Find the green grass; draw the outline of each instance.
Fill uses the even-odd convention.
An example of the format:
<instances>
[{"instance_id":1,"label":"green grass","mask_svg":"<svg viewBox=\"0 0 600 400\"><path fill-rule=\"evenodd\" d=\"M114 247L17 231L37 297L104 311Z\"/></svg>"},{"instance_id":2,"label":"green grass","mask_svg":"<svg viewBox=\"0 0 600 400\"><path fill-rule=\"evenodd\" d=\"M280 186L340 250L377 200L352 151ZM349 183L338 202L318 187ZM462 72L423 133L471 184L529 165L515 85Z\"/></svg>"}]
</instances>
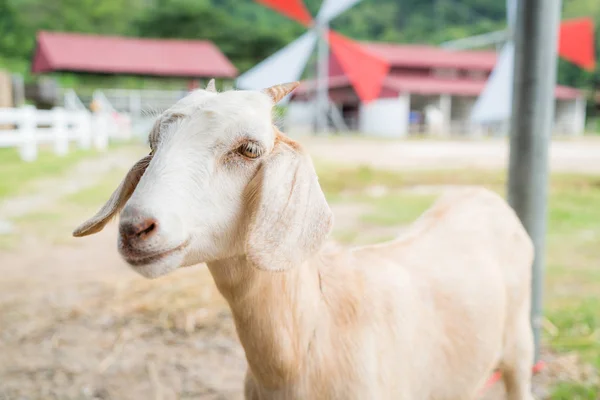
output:
<instances>
[{"instance_id":1,"label":"green grass","mask_svg":"<svg viewBox=\"0 0 600 400\"><path fill-rule=\"evenodd\" d=\"M362 215L361 220L366 223L381 226L393 226L409 224L418 216L431 206L435 199L435 196L428 196L409 194L392 194L383 197L372 199L360 199L370 203L372 210Z\"/></svg>"},{"instance_id":2,"label":"green grass","mask_svg":"<svg viewBox=\"0 0 600 400\"><path fill-rule=\"evenodd\" d=\"M559 351L577 351L582 359L592 364L600 370L600 299L587 296L579 301L569 302L562 304L551 303L547 305L546 317L558 328L558 334L554 337L549 337L548 340L551 346Z\"/></svg>"},{"instance_id":3,"label":"green grass","mask_svg":"<svg viewBox=\"0 0 600 400\"><path fill-rule=\"evenodd\" d=\"M32 182L48 178L62 175L75 165L87 158L100 156L108 153L100 153L92 149L88 150L84 150L73 148L67 155L60 157L54 154L51 148L47 147L42 147L39 152L38 157L34 162L26 162L22 161L19 155L18 149L0 149L0 199L20 194L27 189ZM111 151L128 148L137 153L145 154L147 150L136 141L136 138L129 141L109 144L108 151Z\"/></svg>"},{"instance_id":4,"label":"green grass","mask_svg":"<svg viewBox=\"0 0 600 400\"><path fill-rule=\"evenodd\" d=\"M342 243L356 243L358 238L359 234L360 233L355 230L345 230L340 232L336 232L334 231L333 235L336 240Z\"/></svg>"},{"instance_id":5,"label":"green grass","mask_svg":"<svg viewBox=\"0 0 600 400\"><path fill-rule=\"evenodd\" d=\"M55 244L64 242L79 219L87 217L94 213L99 206L105 202L127 172L119 168L111 171L96 185L67 196L58 204L52 207L12 219L15 231L5 235L0 235L0 250L11 250L22 244L22 232L32 232L36 235ZM60 177L80 162L91 157L100 157L103 153L99 153L93 150L73 150L64 157L57 157L50 149L42 149L36 161L28 163L21 160L16 149L0 149L0 201L4 198L30 192L35 189L34 183ZM123 149L131 145L132 151L144 153L145 149L134 142L124 142L110 145L109 150Z\"/></svg>"},{"instance_id":6,"label":"green grass","mask_svg":"<svg viewBox=\"0 0 600 400\"><path fill-rule=\"evenodd\" d=\"M561 382L556 385L553 391L550 398L552 400L595 400L600 398L600 391L596 388L575 383Z\"/></svg>"},{"instance_id":7,"label":"green grass","mask_svg":"<svg viewBox=\"0 0 600 400\"><path fill-rule=\"evenodd\" d=\"M320 182L327 194L338 194L343 191L362 190L368 186L381 185L391 189L404 188L419 185L479 185L502 192L506 184L506 170L463 169L392 171L376 169L366 165L353 166L333 165L317 160L314 165L318 172ZM600 175L587 175L567 173L554 173L551 179L551 189L555 192L573 196L577 200L581 200L579 196L582 192L591 188L600 189ZM598 191L591 194L597 195Z\"/></svg>"},{"instance_id":8,"label":"green grass","mask_svg":"<svg viewBox=\"0 0 600 400\"><path fill-rule=\"evenodd\" d=\"M315 162L315 166L318 172L320 182L326 194L330 196L349 191L365 190L365 187L380 185L392 189L399 189L419 185L445 185L449 184L476 185L481 185L491 188L499 188L504 185L505 171L487 171L474 169L470 170L456 170L452 169L437 171L404 171L400 172L380 170L363 165L357 167L347 166L335 166L320 162Z\"/></svg>"},{"instance_id":9,"label":"green grass","mask_svg":"<svg viewBox=\"0 0 600 400\"><path fill-rule=\"evenodd\" d=\"M127 170L113 169L95 185L63 197L61 202L50 209L27 214L13 219L17 231L34 232L36 236L55 244L61 244L69 241L71 231L80 222L94 214L102 204L107 201L110 195L114 191L125 174ZM0 237L0 249L10 250L20 243L18 232L17 233Z\"/></svg>"},{"instance_id":10,"label":"green grass","mask_svg":"<svg viewBox=\"0 0 600 400\"><path fill-rule=\"evenodd\" d=\"M19 244L19 238L16 234L12 233L11 234L5 235L0 235L0 251L6 251L11 250Z\"/></svg>"},{"instance_id":11,"label":"green grass","mask_svg":"<svg viewBox=\"0 0 600 400\"><path fill-rule=\"evenodd\" d=\"M124 177L127 171L125 170L113 170L96 185L82 190L65 197L65 201L71 204L87 208L94 208L99 206L106 202L111 194L118 186L120 182Z\"/></svg>"},{"instance_id":12,"label":"green grass","mask_svg":"<svg viewBox=\"0 0 600 400\"><path fill-rule=\"evenodd\" d=\"M60 212L56 211L40 211L26 214L13 219L14 222L18 224L31 224L48 223L53 224L61 220L63 216Z\"/></svg>"},{"instance_id":13,"label":"green grass","mask_svg":"<svg viewBox=\"0 0 600 400\"><path fill-rule=\"evenodd\" d=\"M68 169L90 155L94 154L93 150L87 151L78 150L72 151L63 157L59 157L53 154L52 151L44 149L40 151L38 159L33 162L22 162L17 149L10 149L0 149L0 199L18 194L30 183L37 180L65 173Z\"/></svg>"}]
</instances>

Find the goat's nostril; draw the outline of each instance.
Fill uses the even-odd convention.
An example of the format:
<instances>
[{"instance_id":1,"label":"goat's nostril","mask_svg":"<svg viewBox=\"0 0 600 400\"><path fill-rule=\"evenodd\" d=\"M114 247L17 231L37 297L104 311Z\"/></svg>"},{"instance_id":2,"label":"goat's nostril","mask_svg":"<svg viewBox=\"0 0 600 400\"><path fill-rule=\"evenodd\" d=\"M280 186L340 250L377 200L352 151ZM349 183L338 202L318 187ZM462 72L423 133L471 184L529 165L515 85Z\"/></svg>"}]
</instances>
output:
<instances>
[{"instance_id":1,"label":"goat's nostril","mask_svg":"<svg viewBox=\"0 0 600 400\"><path fill-rule=\"evenodd\" d=\"M139 236L143 236L151 234L156 228L156 221L152 220L148 220L150 221L144 221L143 225L140 228L140 230L137 235Z\"/></svg>"},{"instance_id":2,"label":"goat's nostril","mask_svg":"<svg viewBox=\"0 0 600 400\"><path fill-rule=\"evenodd\" d=\"M157 221L153 219L146 219L142 221L137 223L129 223L121 226L122 231L122 235L126 238L133 239L139 239L143 240L149 237L157 231L158 225Z\"/></svg>"},{"instance_id":3,"label":"goat's nostril","mask_svg":"<svg viewBox=\"0 0 600 400\"><path fill-rule=\"evenodd\" d=\"M137 225L136 233L135 233L137 237L143 238L149 236L156 230L157 226L157 225L156 221L152 219L148 219L143 221Z\"/></svg>"}]
</instances>

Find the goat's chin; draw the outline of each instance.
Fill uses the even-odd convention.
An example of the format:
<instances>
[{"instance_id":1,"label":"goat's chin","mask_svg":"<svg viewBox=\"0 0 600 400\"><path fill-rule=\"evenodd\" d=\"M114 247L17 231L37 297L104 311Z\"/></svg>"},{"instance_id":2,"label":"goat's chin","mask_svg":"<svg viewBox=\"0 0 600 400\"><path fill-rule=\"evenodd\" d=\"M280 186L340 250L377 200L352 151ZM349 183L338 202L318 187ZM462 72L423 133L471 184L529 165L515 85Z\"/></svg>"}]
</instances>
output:
<instances>
[{"instance_id":1,"label":"goat's chin","mask_svg":"<svg viewBox=\"0 0 600 400\"><path fill-rule=\"evenodd\" d=\"M157 278L167 274L177 269L182 263L185 255L183 251L179 252L173 253L156 260L153 260L147 263L133 262L124 257L125 261L129 264L134 271L146 278L151 279Z\"/></svg>"}]
</instances>

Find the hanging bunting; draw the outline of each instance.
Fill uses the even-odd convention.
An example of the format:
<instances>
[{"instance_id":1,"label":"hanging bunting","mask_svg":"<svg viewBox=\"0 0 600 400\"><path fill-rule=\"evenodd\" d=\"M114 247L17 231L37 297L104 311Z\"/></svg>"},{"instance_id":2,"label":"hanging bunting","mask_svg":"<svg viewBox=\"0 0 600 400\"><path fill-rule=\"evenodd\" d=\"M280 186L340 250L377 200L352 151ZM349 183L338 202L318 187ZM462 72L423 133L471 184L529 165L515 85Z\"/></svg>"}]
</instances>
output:
<instances>
[{"instance_id":1,"label":"hanging bunting","mask_svg":"<svg viewBox=\"0 0 600 400\"><path fill-rule=\"evenodd\" d=\"M271 8L276 11L306 26L311 25L313 20L310 14L302 1L303 0L255 0L259 3L263 5Z\"/></svg>"},{"instance_id":2,"label":"hanging bunting","mask_svg":"<svg viewBox=\"0 0 600 400\"><path fill-rule=\"evenodd\" d=\"M497 63L484 88L472 109L470 117L471 121L478 123L497 122L509 120L511 113L512 89L514 57L514 43L508 42L501 51Z\"/></svg>"},{"instance_id":3,"label":"hanging bunting","mask_svg":"<svg viewBox=\"0 0 600 400\"><path fill-rule=\"evenodd\" d=\"M378 98L384 81L390 70L390 65L388 61L379 56L372 53L359 44L337 33L330 31L328 35L331 50L350 81L361 101L366 103Z\"/></svg>"},{"instance_id":4,"label":"hanging bunting","mask_svg":"<svg viewBox=\"0 0 600 400\"><path fill-rule=\"evenodd\" d=\"M316 43L316 33L312 29L282 49L275 53L240 76L236 81L236 86L241 89L254 90L260 90L277 84L295 81L299 80Z\"/></svg>"},{"instance_id":5,"label":"hanging bunting","mask_svg":"<svg viewBox=\"0 0 600 400\"><path fill-rule=\"evenodd\" d=\"M592 18L582 18L563 22L560 26L558 50L559 56L581 67L590 71L595 68L594 34L594 24Z\"/></svg>"},{"instance_id":6,"label":"hanging bunting","mask_svg":"<svg viewBox=\"0 0 600 400\"><path fill-rule=\"evenodd\" d=\"M333 19L345 11L353 6L361 0L324 0L317 16L318 21L326 23Z\"/></svg>"}]
</instances>

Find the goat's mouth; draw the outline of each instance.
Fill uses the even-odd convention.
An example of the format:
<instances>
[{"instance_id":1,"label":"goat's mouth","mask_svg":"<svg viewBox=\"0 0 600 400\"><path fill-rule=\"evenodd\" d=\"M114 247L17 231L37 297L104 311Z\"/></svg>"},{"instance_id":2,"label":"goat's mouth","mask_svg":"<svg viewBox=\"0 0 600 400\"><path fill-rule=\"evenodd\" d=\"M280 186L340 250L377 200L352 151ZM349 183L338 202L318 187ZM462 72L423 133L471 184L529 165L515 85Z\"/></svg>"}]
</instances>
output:
<instances>
[{"instance_id":1,"label":"goat's mouth","mask_svg":"<svg viewBox=\"0 0 600 400\"><path fill-rule=\"evenodd\" d=\"M147 252L134 249L126 246L120 247L120 252L126 262L134 267L142 267L157 263L164 260L170 256L183 252L189 244L189 239L177 246L169 249L156 252Z\"/></svg>"}]
</instances>

